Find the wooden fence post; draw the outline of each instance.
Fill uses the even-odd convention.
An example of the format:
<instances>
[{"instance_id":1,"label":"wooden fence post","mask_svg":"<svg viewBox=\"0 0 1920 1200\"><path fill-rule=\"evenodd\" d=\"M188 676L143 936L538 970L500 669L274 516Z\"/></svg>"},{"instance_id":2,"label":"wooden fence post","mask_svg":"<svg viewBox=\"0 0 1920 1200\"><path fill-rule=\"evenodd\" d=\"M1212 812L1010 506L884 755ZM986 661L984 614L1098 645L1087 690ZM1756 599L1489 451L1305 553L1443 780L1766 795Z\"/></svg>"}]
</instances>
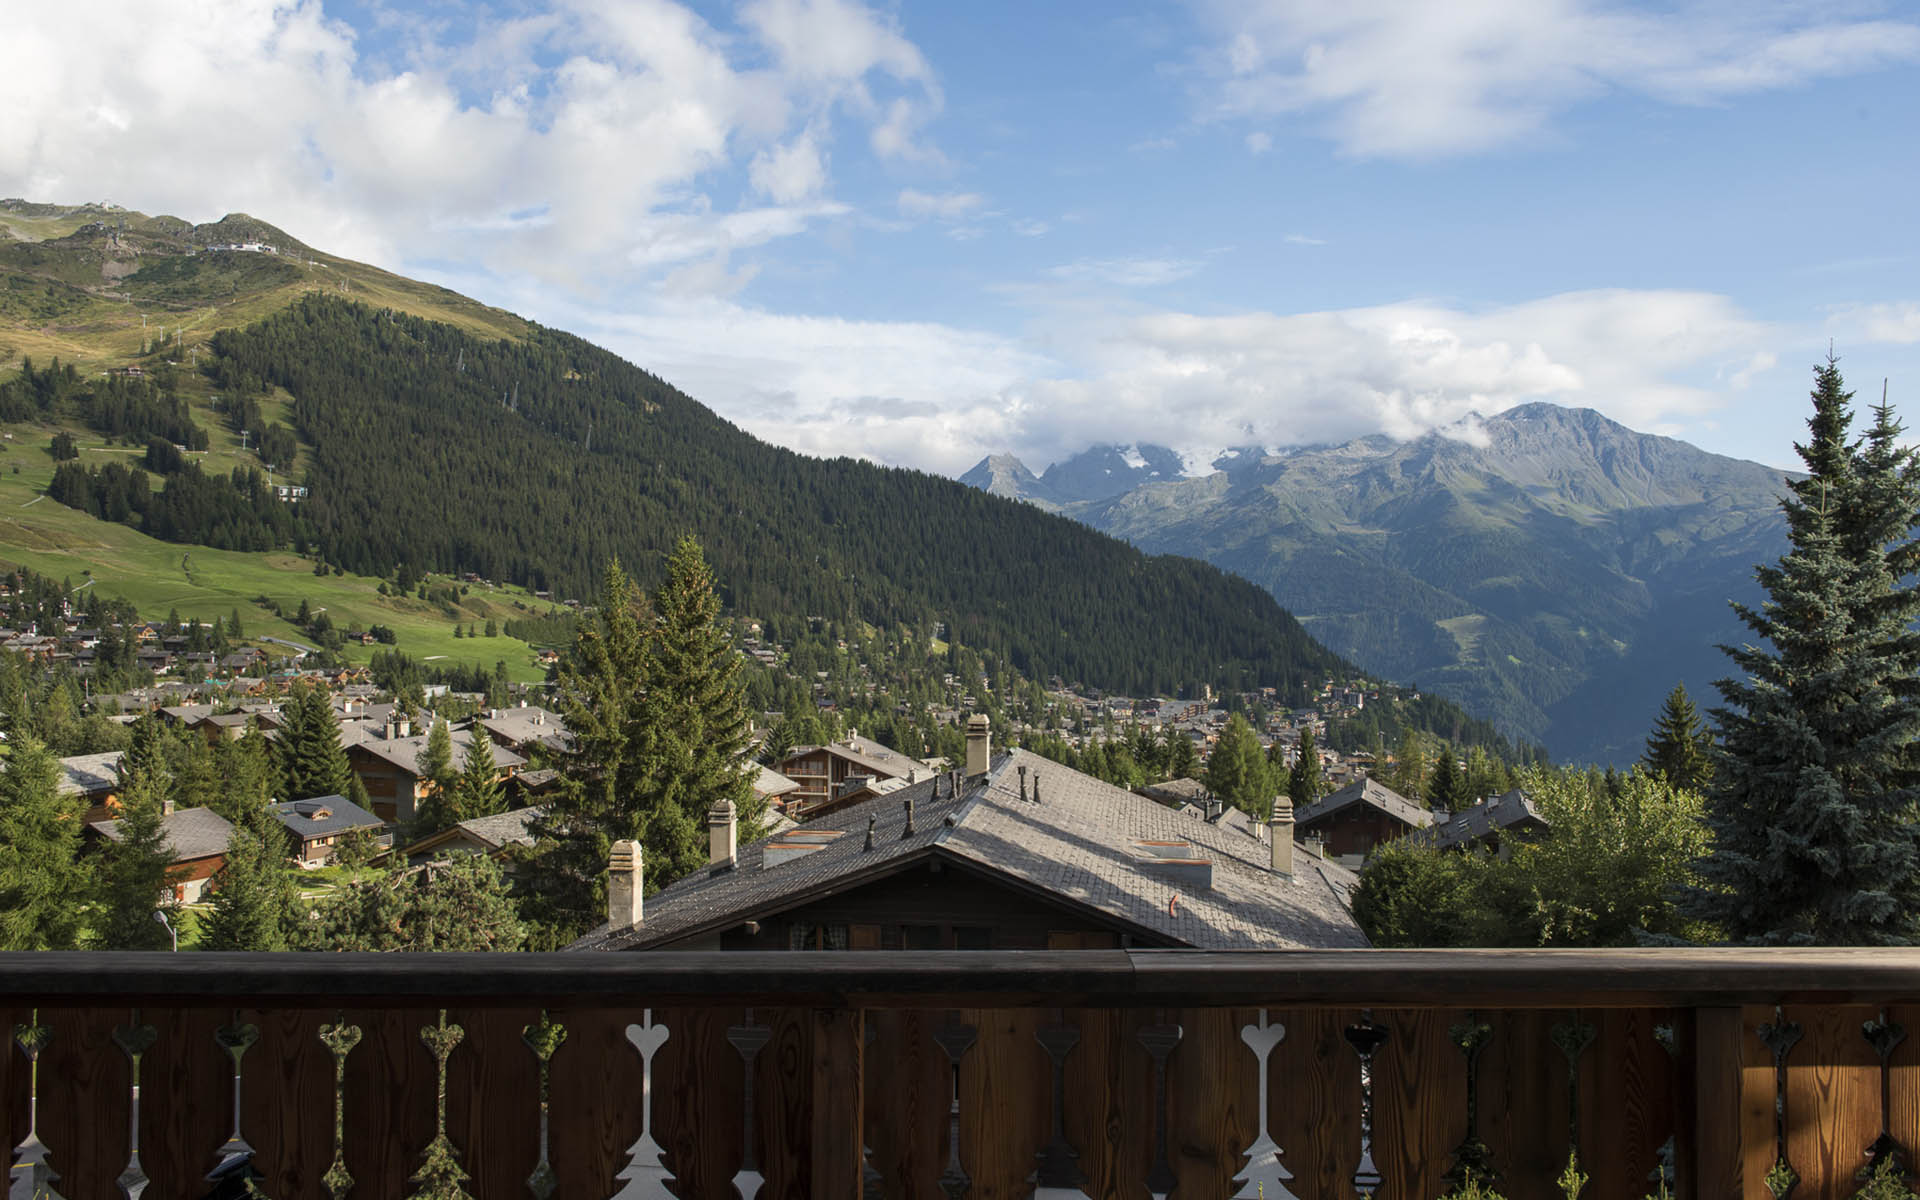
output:
<instances>
[{"instance_id":1,"label":"wooden fence post","mask_svg":"<svg viewBox=\"0 0 1920 1200\"><path fill-rule=\"evenodd\" d=\"M863 1009L815 1009L812 1034L811 1195L818 1197L856 1197L862 1192L864 1156Z\"/></svg>"},{"instance_id":2,"label":"wooden fence post","mask_svg":"<svg viewBox=\"0 0 1920 1200\"><path fill-rule=\"evenodd\" d=\"M1676 1097L1678 1180L1684 1200L1743 1200L1743 1012L1739 1007L1708 1007L1680 1011L1677 1032L1680 1054L1680 1094Z\"/></svg>"}]
</instances>

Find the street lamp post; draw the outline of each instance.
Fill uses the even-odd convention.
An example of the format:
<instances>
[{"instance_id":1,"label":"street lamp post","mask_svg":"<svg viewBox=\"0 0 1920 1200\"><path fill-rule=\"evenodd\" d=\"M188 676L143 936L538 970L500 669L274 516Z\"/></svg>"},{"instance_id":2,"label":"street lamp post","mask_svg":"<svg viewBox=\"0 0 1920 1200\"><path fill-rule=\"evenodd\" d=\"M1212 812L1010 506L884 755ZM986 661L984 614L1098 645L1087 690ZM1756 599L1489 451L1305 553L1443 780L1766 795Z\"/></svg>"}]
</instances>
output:
<instances>
[{"instance_id":1,"label":"street lamp post","mask_svg":"<svg viewBox=\"0 0 1920 1200\"><path fill-rule=\"evenodd\" d=\"M155 920L161 924L168 932L172 943L171 948L174 953L178 951L178 933L176 928L171 924L164 909L156 909L153 914Z\"/></svg>"}]
</instances>

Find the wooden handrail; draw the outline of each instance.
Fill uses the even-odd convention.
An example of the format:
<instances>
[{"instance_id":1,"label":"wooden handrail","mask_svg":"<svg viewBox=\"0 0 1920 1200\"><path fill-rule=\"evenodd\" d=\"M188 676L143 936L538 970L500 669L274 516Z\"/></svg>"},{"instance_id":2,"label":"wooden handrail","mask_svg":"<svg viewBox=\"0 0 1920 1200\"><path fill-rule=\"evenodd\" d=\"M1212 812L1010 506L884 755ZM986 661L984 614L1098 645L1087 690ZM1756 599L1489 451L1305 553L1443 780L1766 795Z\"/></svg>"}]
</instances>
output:
<instances>
[{"instance_id":1,"label":"wooden handrail","mask_svg":"<svg viewBox=\"0 0 1920 1200\"><path fill-rule=\"evenodd\" d=\"M685 952L497 954L0 953L0 1000L15 1005L80 1006L98 1002L190 1005L258 1001L289 1008L331 1008L354 1001L386 1007L554 1005L567 1002L760 1003L826 1007L992 1006L996 1007L1319 1006L1559 1008L1708 1007L1765 1004L1893 1004L1920 1001L1920 949L1662 949L1602 950L1368 950L1208 952L1182 950L1024 951Z\"/></svg>"}]
</instances>

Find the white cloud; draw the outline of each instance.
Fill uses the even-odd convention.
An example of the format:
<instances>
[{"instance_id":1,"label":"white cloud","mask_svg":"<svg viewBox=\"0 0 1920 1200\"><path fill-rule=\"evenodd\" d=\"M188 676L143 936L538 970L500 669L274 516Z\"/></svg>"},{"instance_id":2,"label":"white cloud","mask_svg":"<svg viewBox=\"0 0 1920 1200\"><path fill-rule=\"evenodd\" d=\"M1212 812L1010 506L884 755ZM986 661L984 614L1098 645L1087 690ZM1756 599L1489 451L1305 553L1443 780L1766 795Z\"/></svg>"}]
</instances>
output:
<instances>
[{"instance_id":1,"label":"white cloud","mask_svg":"<svg viewBox=\"0 0 1920 1200\"><path fill-rule=\"evenodd\" d=\"M0 55L0 185L7 193L66 202L103 198L205 221L232 209L253 212L326 249L390 266L449 258L591 287L634 264L664 266L798 232L844 209L829 203L829 147L837 129L920 128L942 103L929 65L891 18L848 0L759 0L740 9L737 29L717 29L674 0L546 0L513 21L421 18L378 9L400 46L377 62L361 58L360 38L314 0L121 0L83 9L51 4L10 16ZM717 212L704 190L715 173L738 169L772 208Z\"/></svg>"},{"instance_id":2,"label":"white cloud","mask_svg":"<svg viewBox=\"0 0 1920 1200\"><path fill-rule=\"evenodd\" d=\"M1037 237L1042 236L1049 232L1051 227L1048 222L1030 218L1021 218L1013 221L1010 226L1013 232L1022 237Z\"/></svg>"},{"instance_id":3,"label":"white cloud","mask_svg":"<svg viewBox=\"0 0 1920 1200\"><path fill-rule=\"evenodd\" d=\"M1200 260L1173 258L1111 258L1084 260L1051 268L1049 274L1054 278L1068 282L1098 284L1132 288L1160 286L1191 276L1205 266Z\"/></svg>"},{"instance_id":4,"label":"white cloud","mask_svg":"<svg viewBox=\"0 0 1920 1200\"><path fill-rule=\"evenodd\" d=\"M1907 345L1920 343L1920 301L1904 301L1850 306L1835 313L1828 322L1831 327L1844 331L1849 340Z\"/></svg>"},{"instance_id":5,"label":"white cloud","mask_svg":"<svg viewBox=\"0 0 1920 1200\"><path fill-rule=\"evenodd\" d=\"M1920 60L1920 24L1898 20L1863 20L1786 5L1731 6L1700 0L1649 11L1600 0L1484 0L1439 4L1413 0L1204 0L1203 11L1218 40L1206 60L1206 108L1215 116L1261 119L1308 115L1347 152L1362 156L1433 157L1482 151L1540 133L1557 114L1585 100L1625 90L1676 103L1699 103Z\"/></svg>"},{"instance_id":6,"label":"white cloud","mask_svg":"<svg viewBox=\"0 0 1920 1200\"><path fill-rule=\"evenodd\" d=\"M1272 150L1272 140L1271 135L1264 131L1255 131L1246 136L1245 143L1249 152L1257 156L1267 153Z\"/></svg>"},{"instance_id":7,"label":"white cloud","mask_svg":"<svg viewBox=\"0 0 1920 1200\"><path fill-rule=\"evenodd\" d=\"M1292 233L1285 236L1283 240L1288 244L1304 246L1323 246L1328 243L1323 239L1299 233Z\"/></svg>"},{"instance_id":8,"label":"white cloud","mask_svg":"<svg viewBox=\"0 0 1920 1200\"><path fill-rule=\"evenodd\" d=\"M976 213L984 203L984 197L975 193L930 193L909 188L900 192L897 203L900 212L906 216L916 218L934 218L944 220L958 220Z\"/></svg>"}]
</instances>

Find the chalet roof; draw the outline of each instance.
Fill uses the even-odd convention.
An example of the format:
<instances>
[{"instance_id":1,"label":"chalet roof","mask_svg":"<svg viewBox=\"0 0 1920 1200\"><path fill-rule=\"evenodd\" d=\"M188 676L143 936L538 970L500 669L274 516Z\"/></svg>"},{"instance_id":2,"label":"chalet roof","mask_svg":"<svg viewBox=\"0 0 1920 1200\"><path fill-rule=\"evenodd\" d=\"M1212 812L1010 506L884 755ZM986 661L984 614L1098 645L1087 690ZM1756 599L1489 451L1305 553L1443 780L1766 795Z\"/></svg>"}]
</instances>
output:
<instances>
[{"instance_id":1,"label":"chalet roof","mask_svg":"<svg viewBox=\"0 0 1920 1200\"><path fill-rule=\"evenodd\" d=\"M338 794L311 798L277 802L269 806L270 811L288 830L305 839L335 835L356 828L381 828L386 823L376 815L361 808Z\"/></svg>"},{"instance_id":2,"label":"chalet roof","mask_svg":"<svg viewBox=\"0 0 1920 1200\"><path fill-rule=\"evenodd\" d=\"M1458 849L1504 831L1528 825L1546 829L1550 824L1535 802L1520 789L1515 789L1481 801L1457 813L1425 834L1423 838L1442 849Z\"/></svg>"},{"instance_id":3,"label":"chalet roof","mask_svg":"<svg viewBox=\"0 0 1920 1200\"><path fill-rule=\"evenodd\" d=\"M741 846L736 869L701 869L647 899L642 926L612 934L604 925L571 948L605 950L642 949L712 932L789 909L824 891L841 891L933 856L945 857L1180 945L1215 949L1363 947L1368 943L1345 906L1355 875L1296 846L1294 875L1288 879L1270 872L1266 842L1181 815L1176 811L1023 750L998 756L989 774L951 797L941 779L926 780L844 808L780 835ZM1136 840L1182 841L1212 861L1212 885L1200 888L1144 866ZM842 830L820 847L765 867L767 845ZM1022 800L1018 769L1024 766L1040 798ZM914 833L905 833L904 801L914 800ZM875 821L875 849L864 848L869 818Z\"/></svg>"},{"instance_id":4,"label":"chalet roof","mask_svg":"<svg viewBox=\"0 0 1920 1200\"><path fill-rule=\"evenodd\" d=\"M847 762L861 773L870 775L877 779L913 777L929 770L920 761L899 753L871 739L852 734L840 741L816 746L808 745L794 748L781 761L781 767L795 759L820 751L824 751Z\"/></svg>"},{"instance_id":5,"label":"chalet roof","mask_svg":"<svg viewBox=\"0 0 1920 1200\"><path fill-rule=\"evenodd\" d=\"M758 773L753 786L755 793L764 798L772 798L797 790L801 784L763 765L758 767Z\"/></svg>"},{"instance_id":6,"label":"chalet roof","mask_svg":"<svg viewBox=\"0 0 1920 1200\"><path fill-rule=\"evenodd\" d=\"M489 852L514 844L532 846L535 840L530 825L547 811L545 806L536 805L512 811L468 819L423 838L404 848L404 853L411 859L457 842L464 842Z\"/></svg>"},{"instance_id":7,"label":"chalet roof","mask_svg":"<svg viewBox=\"0 0 1920 1200\"><path fill-rule=\"evenodd\" d=\"M210 808L180 808L162 818L161 826L164 839L175 863L213 857L225 853L232 830L231 823ZM121 821L117 819L92 822L91 827L115 843L121 841Z\"/></svg>"},{"instance_id":8,"label":"chalet roof","mask_svg":"<svg viewBox=\"0 0 1920 1200\"><path fill-rule=\"evenodd\" d=\"M416 777L421 774L420 765L430 734L420 734L402 738L388 739L382 736L367 736L356 742L347 742L349 749L365 752L383 760ZM504 770L526 764L525 758L487 739L496 770ZM470 730L450 731L455 769L462 763L468 745L476 735Z\"/></svg>"},{"instance_id":9,"label":"chalet roof","mask_svg":"<svg viewBox=\"0 0 1920 1200\"><path fill-rule=\"evenodd\" d=\"M123 750L105 753L67 757L59 760L61 775L58 785L59 792L64 795L89 795L109 792L119 788L118 768L123 756Z\"/></svg>"},{"instance_id":10,"label":"chalet roof","mask_svg":"<svg viewBox=\"0 0 1920 1200\"><path fill-rule=\"evenodd\" d=\"M1142 786L1135 790L1140 794L1157 801L1177 807L1187 804L1202 802L1210 793L1202 781L1189 778L1180 778Z\"/></svg>"},{"instance_id":11,"label":"chalet roof","mask_svg":"<svg viewBox=\"0 0 1920 1200\"><path fill-rule=\"evenodd\" d=\"M557 750L565 750L572 740L562 717L541 707L531 705L520 707L488 710L477 722L495 737L517 747L529 744L539 744Z\"/></svg>"},{"instance_id":12,"label":"chalet roof","mask_svg":"<svg viewBox=\"0 0 1920 1200\"><path fill-rule=\"evenodd\" d=\"M1326 817L1356 804L1365 804L1413 828L1423 828L1433 823L1433 814L1427 809L1369 777L1357 780L1304 807L1295 813L1296 829L1301 829Z\"/></svg>"}]
</instances>

